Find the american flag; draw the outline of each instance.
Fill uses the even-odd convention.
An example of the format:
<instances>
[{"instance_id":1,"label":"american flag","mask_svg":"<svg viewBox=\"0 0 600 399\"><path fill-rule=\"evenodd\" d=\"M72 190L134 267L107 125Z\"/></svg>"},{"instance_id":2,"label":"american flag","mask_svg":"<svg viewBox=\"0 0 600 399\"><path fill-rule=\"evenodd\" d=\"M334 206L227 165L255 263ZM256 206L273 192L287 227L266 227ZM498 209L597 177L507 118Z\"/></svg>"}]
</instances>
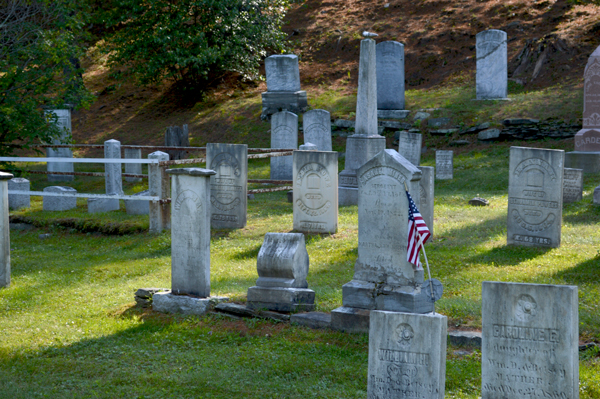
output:
<instances>
[{"instance_id":1,"label":"american flag","mask_svg":"<svg viewBox=\"0 0 600 399\"><path fill-rule=\"evenodd\" d=\"M419 258L421 248L420 241L424 244L429 238L431 234L412 198L408 191L406 191L409 205L408 224L408 235L407 258L408 262L417 266L418 271L422 269L422 268Z\"/></svg>"}]
</instances>

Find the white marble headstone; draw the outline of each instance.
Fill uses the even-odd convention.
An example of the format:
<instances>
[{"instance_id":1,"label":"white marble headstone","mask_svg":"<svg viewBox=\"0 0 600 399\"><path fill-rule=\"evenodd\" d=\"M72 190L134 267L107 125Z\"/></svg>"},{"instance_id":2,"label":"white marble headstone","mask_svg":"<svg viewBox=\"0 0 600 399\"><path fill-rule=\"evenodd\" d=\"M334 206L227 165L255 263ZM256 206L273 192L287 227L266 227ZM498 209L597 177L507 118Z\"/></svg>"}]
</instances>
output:
<instances>
[{"instance_id":1,"label":"white marble headstone","mask_svg":"<svg viewBox=\"0 0 600 399\"><path fill-rule=\"evenodd\" d=\"M317 109L306 112L303 115L303 126L304 142L315 144L317 147L318 151L332 151L331 122L329 111Z\"/></svg>"},{"instance_id":2,"label":"white marble headstone","mask_svg":"<svg viewBox=\"0 0 600 399\"><path fill-rule=\"evenodd\" d=\"M405 110L405 81L404 58L404 45L395 41L386 41L377 44L376 49L377 95L377 109L382 110Z\"/></svg>"},{"instance_id":3,"label":"white marble headstone","mask_svg":"<svg viewBox=\"0 0 600 399\"><path fill-rule=\"evenodd\" d=\"M508 77L507 66L507 36L506 32L499 30L493 29L481 32L476 35L476 94L478 100L501 99L507 98L507 81Z\"/></svg>"},{"instance_id":4,"label":"white marble headstone","mask_svg":"<svg viewBox=\"0 0 600 399\"><path fill-rule=\"evenodd\" d=\"M271 124L271 148L275 149L279 148L284 149L297 149L298 145L298 118L296 114L286 111L282 111L272 115ZM271 179L276 180L292 180L293 176L293 156L274 157L270 158L270 163L271 167L270 174Z\"/></svg>"},{"instance_id":5,"label":"white marble headstone","mask_svg":"<svg viewBox=\"0 0 600 399\"><path fill-rule=\"evenodd\" d=\"M50 118L55 118L55 124L61 131L60 135L54 138L51 144L55 145L62 144L68 144L72 135L71 118L71 109L55 109L53 110L47 110L46 115ZM73 172L74 168L73 163L65 162L47 162L47 172ZM46 148L46 154L48 158L73 158L72 150L69 148ZM66 175L48 174L48 181L74 181L74 175Z\"/></svg>"},{"instance_id":6,"label":"white marble headstone","mask_svg":"<svg viewBox=\"0 0 600 399\"><path fill-rule=\"evenodd\" d=\"M436 163L435 170L436 174L435 178L438 180L449 180L453 179L453 151L441 150L436 150Z\"/></svg>"},{"instance_id":7,"label":"white marble headstone","mask_svg":"<svg viewBox=\"0 0 600 399\"><path fill-rule=\"evenodd\" d=\"M435 177L434 179L435 167L419 166L419 170L423 173L420 182L420 202L419 209L424 220L432 235L434 234L434 189Z\"/></svg>"},{"instance_id":8,"label":"white marble headstone","mask_svg":"<svg viewBox=\"0 0 600 399\"><path fill-rule=\"evenodd\" d=\"M295 92L301 90L300 82L298 58L296 55L290 54L284 55L275 55L265 58L265 65L267 88L268 92Z\"/></svg>"},{"instance_id":9,"label":"white marble headstone","mask_svg":"<svg viewBox=\"0 0 600 399\"><path fill-rule=\"evenodd\" d=\"M399 137L399 147L398 152L414 165L419 167L421 155L422 139L422 134L416 133L412 133L404 131L401 131Z\"/></svg>"},{"instance_id":10,"label":"white marble headstone","mask_svg":"<svg viewBox=\"0 0 600 399\"><path fill-rule=\"evenodd\" d=\"M570 203L577 202L582 200L583 188L583 170L581 169L564 168L563 193L563 203Z\"/></svg>"}]
</instances>

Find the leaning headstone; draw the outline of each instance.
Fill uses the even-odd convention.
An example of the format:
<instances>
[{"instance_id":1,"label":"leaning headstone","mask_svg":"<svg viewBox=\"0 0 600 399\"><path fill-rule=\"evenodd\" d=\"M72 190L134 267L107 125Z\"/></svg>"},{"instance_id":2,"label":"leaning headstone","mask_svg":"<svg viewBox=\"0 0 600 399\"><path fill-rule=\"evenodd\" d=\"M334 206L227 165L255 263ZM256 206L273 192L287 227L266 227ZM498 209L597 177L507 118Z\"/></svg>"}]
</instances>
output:
<instances>
[{"instance_id":1,"label":"leaning headstone","mask_svg":"<svg viewBox=\"0 0 600 399\"><path fill-rule=\"evenodd\" d=\"M436 174L435 178L438 180L449 180L453 179L453 151L437 150L436 153L436 164L435 168Z\"/></svg>"},{"instance_id":2,"label":"leaning headstone","mask_svg":"<svg viewBox=\"0 0 600 399\"><path fill-rule=\"evenodd\" d=\"M308 107L306 91L301 91L298 58L296 55L290 54L284 55L274 55L265 59L265 67L267 88L267 92L262 92L262 110L261 119L268 119L271 115L280 111L285 110L298 114L305 112Z\"/></svg>"},{"instance_id":3,"label":"leaning headstone","mask_svg":"<svg viewBox=\"0 0 600 399\"><path fill-rule=\"evenodd\" d=\"M482 399L526 398L571 398L575 399L579 397L578 308L578 294L576 286L567 286L490 282L483 282L482 293Z\"/></svg>"},{"instance_id":4,"label":"leaning headstone","mask_svg":"<svg viewBox=\"0 0 600 399\"><path fill-rule=\"evenodd\" d=\"M422 139L422 134L416 133L412 133L404 131L401 131L399 135L399 146L398 153L404 157L415 166L419 166L420 162L421 155Z\"/></svg>"},{"instance_id":5,"label":"leaning headstone","mask_svg":"<svg viewBox=\"0 0 600 399\"><path fill-rule=\"evenodd\" d=\"M478 100L507 99L508 78L507 59L507 36L506 32L499 30L493 29L481 32L476 35L476 94Z\"/></svg>"},{"instance_id":6,"label":"leaning headstone","mask_svg":"<svg viewBox=\"0 0 600 399\"><path fill-rule=\"evenodd\" d=\"M8 198L9 204L10 209L30 208L30 196L23 194L9 194ZM8 189L18 191L30 191L30 180L23 178L14 178L9 180L8 181Z\"/></svg>"},{"instance_id":7,"label":"leaning headstone","mask_svg":"<svg viewBox=\"0 0 600 399\"><path fill-rule=\"evenodd\" d=\"M511 244L528 246L559 247L561 240L561 234L563 199L563 183L564 151L519 147L510 147L508 203L507 244Z\"/></svg>"},{"instance_id":8,"label":"leaning headstone","mask_svg":"<svg viewBox=\"0 0 600 399\"><path fill-rule=\"evenodd\" d=\"M297 231L309 233L336 233L338 224L338 169L337 152L311 151L294 151L293 194L293 228Z\"/></svg>"},{"instance_id":9,"label":"leaning headstone","mask_svg":"<svg viewBox=\"0 0 600 399\"><path fill-rule=\"evenodd\" d=\"M418 167L422 174L420 182L420 203L419 210L424 220L432 235L434 234L434 195L435 167L420 166Z\"/></svg>"},{"instance_id":10,"label":"leaning headstone","mask_svg":"<svg viewBox=\"0 0 600 399\"><path fill-rule=\"evenodd\" d=\"M43 196L43 211L61 211L70 210L76 208L76 197L64 196L66 197L58 196ZM71 194L76 194L77 190L73 188L69 187L57 186L50 186L43 189L44 192L54 193Z\"/></svg>"},{"instance_id":11,"label":"leaning headstone","mask_svg":"<svg viewBox=\"0 0 600 399\"><path fill-rule=\"evenodd\" d=\"M303 130L305 143L314 143L317 147L318 151L332 151L331 122L329 111L317 109L306 112L303 116Z\"/></svg>"},{"instance_id":12,"label":"leaning headstone","mask_svg":"<svg viewBox=\"0 0 600 399\"><path fill-rule=\"evenodd\" d=\"M405 81L404 58L404 45L395 41L387 41L377 44L376 49L377 96L377 110L405 110Z\"/></svg>"},{"instance_id":13,"label":"leaning headstone","mask_svg":"<svg viewBox=\"0 0 600 399\"><path fill-rule=\"evenodd\" d=\"M188 126L189 125L185 124L181 127L177 126L171 126L166 129L165 136L165 146L180 147L189 147L189 135ZM171 160L177 160L184 159L187 155L187 151L183 150L168 150L167 152Z\"/></svg>"},{"instance_id":14,"label":"leaning headstone","mask_svg":"<svg viewBox=\"0 0 600 399\"><path fill-rule=\"evenodd\" d=\"M273 114L271 120L271 148L276 149L296 149L298 146L298 118L296 114L286 111ZM273 180L292 180L293 156L270 157L270 178Z\"/></svg>"},{"instance_id":15,"label":"leaning headstone","mask_svg":"<svg viewBox=\"0 0 600 399\"><path fill-rule=\"evenodd\" d=\"M211 185L211 194L210 198L211 208L211 227L217 229L236 229L245 227L247 219L247 187L248 165L248 148L246 144L222 144L208 143L206 153L206 165L217 173L210 177Z\"/></svg>"},{"instance_id":16,"label":"leaning headstone","mask_svg":"<svg viewBox=\"0 0 600 399\"><path fill-rule=\"evenodd\" d=\"M68 144L72 136L71 119L71 109L55 109L53 110L47 110L46 115L50 118L56 117L55 123L61 132L59 136L53 138L51 144L55 145ZM47 162L47 172L58 172L65 173L74 171L73 163L67 162ZM73 158L72 150L69 148L46 148L46 154L48 158ZM68 175L48 174L48 181L74 181L74 175Z\"/></svg>"},{"instance_id":17,"label":"leaning headstone","mask_svg":"<svg viewBox=\"0 0 600 399\"><path fill-rule=\"evenodd\" d=\"M136 149L124 148L124 159L141 159L142 154L141 149ZM142 174L142 164L134 164L127 163L125 166L125 174ZM143 178L139 177L125 177L126 182L141 182Z\"/></svg>"},{"instance_id":18,"label":"leaning headstone","mask_svg":"<svg viewBox=\"0 0 600 399\"><path fill-rule=\"evenodd\" d=\"M106 194L111 195L123 195L122 182L122 168L120 163L105 163L105 186ZM88 213L100 213L112 211L120 209L120 203L118 199L95 198L88 198ZM107 140L104 144L104 157L108 159L121 159L121 143L116 140Z\"/></svg>"},{"instance_id":19,"label":"leaning headstone","mask_svg":"<svg viewBox=\"0 0 600 399\"><path fill-rule=\"evenodd\" d=\"M377 91L376 68L376 45L373 39L363 39L361 43L359 67L359 75L357 99L356 113L355 134L347 138L345 164L345 168L339 175L339 205L358 205L358 191L357 170L377 154L385 149L385 138L378 134L377 117Z\"/></svg>"},{"instance_id":20,"label":"leaning headstone","mask_svg":"<svg viewBox=\"0 0 600 399\"><path fill-rule=\"evenodd\" d=\"M564 168L563 193L563 203L570 203L577 202L582 200L583 188L583 170L581 169Z\"/></svg>"},{"instance_id":21,"label":"leaning headstone","mask_svg":"<svg viewBox=\"0 0 600 399\"><path fill-rule=\"evenodd\" d=\"M126 213L132 215L148 215L149 211L150 205L149 206L150 201L142 200L124 200L125 203ZM150 196L149 190L145 190L132 195L135 196Z\"/></svg>"},{"instance_id":22,"label":"leaning headstone","mask_svg":"<svg viewBox=\"0 0 600 399\"><path fill-rule=\"evenodd\" d=\"M414 398L443 399L445 392L446 353L447 339L447 317L440 314L431 313L423 315L382 311L372 311L370 321L368 368L368 382L367 399L400 398Z\"/></svg>"},{"instance_id":23,"label":"leaning headstone","mask_svg":"<svg viewBox=\"0 0 600 399\"><path fill-rule=\"evenodd\" d=\"M11 279L10 254L10 243L9 214L8 181L13 178L13 175L5 172L0 172L0 287L9 287Z\"/></svg>"},{"instance_id":24,"label":"leaning headstone","mask_svg":"<svg viewBox=\"0 0 600 399\"><path fill-rule=\"evenodd\" d=\"M314 309L315 294L313 290L308 289L307 277L309 269L309 259L305 244L304 234L298 233L267 233L258 255L257 264L258 278L255 286L248 289L247 300L247 307L254 309L265 309L283 312L309 311Z\"/></svg>"}]
</instances>

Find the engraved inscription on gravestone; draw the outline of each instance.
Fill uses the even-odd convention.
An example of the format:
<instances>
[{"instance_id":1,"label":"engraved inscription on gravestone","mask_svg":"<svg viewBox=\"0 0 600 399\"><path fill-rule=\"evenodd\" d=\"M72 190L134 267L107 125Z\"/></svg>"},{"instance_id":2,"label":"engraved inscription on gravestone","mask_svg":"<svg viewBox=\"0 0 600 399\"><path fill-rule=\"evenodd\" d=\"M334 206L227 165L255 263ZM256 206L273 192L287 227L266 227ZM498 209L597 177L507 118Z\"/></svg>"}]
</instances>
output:
<instances>
[{"instance_id":1,"label":"engraved inscription on gravestone","mask_svg":"<svg viewBox=\"0 0 600 399\"><path fill-rule=\"evenodd\" d=\"M331 124L330 114L328 111L319 109L306 112L303 116L303 123L304 143L314 143L317 147L318 151L332 151Z\"/></svg>"},{"instance_id":2,"label":"engraved inscription on gravestone","mask_svg":"<svg viewBox=\"0 0 600 399\"><path fill-rule=\"evenodd\" d=\"M418 133L412 133L404 131L401 131L399 137L399 154L406 158L410 162L415 166L419 166L420 162L421 155L422 139L422 135Z\"/></svg>"},{"instance_id":3,"label":"engraved inscription on gravestone","mask_svg":"<svg viewBox=\"0 0 600 399\"><path fill-rule=\"evenodd\" d=\"M581 169L564 168L563 193L563 203L571 203L580 201L582 199L583 185L583 170Z\"/></svg>"},{"instance_id":4,"label":"engraved inscription on gravestone","mask_svg":"<svg viewBox=\"0 0 600 399\"><path fill-rule=\"evenodd\" d=\"M271 125L271 148L275 149L279 148L288 149L297 149L298 145L298 118L296 114L286 111L272 114ZM271 167L270 174L271 179L278 180L292 180L293 176L293 157L291 156L273 157L269 158Z\"/></svg>"},{"instance_id":5,"label":"engraved inscription on gravestone","mask_svg":"<svg viewBox=\"0 0 600 399\"><path fill-rule=\"evenodd\" d=\"M436 153L436 166L435 168L436 176L435 176L437 180L448 180L453 179L453 151L438 150Z\"/></svg>"},{"instance_id":6,"label":"engraved inscription on gravestone","mask_svg":"<svg viewBox=\"0 0 600 399\"><path fill-rule=\"evenodd\" d=\"M387 41L377 44L376 49L377 94L377 109L384 110L401 110L405 109L404 45L395 41Z\"/></svg>"},{"instance_id":7,"label":"engraved inscription on gravestone","mask_svg":"<svg viewBox=\"0 0 600 399\"><path fill-rule=\"evenodd\" d=\"M476 37L476 92L478 100L495 99L505 99L507 95L507 36L506 32L492 29L478 33Z\"/></svg>"}]
</instances>

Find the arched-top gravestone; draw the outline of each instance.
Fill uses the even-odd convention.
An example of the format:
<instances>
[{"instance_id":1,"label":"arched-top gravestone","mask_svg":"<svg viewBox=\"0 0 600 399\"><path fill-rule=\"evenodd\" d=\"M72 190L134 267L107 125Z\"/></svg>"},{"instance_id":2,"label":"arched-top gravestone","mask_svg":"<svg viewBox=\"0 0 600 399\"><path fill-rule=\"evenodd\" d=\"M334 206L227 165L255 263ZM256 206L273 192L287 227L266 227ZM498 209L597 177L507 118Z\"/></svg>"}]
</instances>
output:
<instances>
[{"instance_id":1,"label":"arched-top gravestone","mask_svg":"<svg viewBox=\"0 0 600 399\"><path fill-rule=\"evenodd\" d=\"M377 94L377 110L404 110L405 106L405 79L404 56L404 45L395 41L385 41L376 45L376 52Z\"/></svg>"},{"instance_id":2,"label":"arched-top gravestone","mask_svg":"<svg viewBox=\"0 0 600 399\"><path fill-rule=\"evenodd\" d=\"M298 145L298 118L296 114L286 111L273 114L271 121L271 148L275 149L279 148L284 149L297 149ZM281 157L272 157L270 163L271 167L270 174L271 179L278 180L292 180L293 176L293 156L283 156Z\"/></svg>"},{"instance_id":3,"label":"arched-top gravestone","mask_svg":"<svg viewBox=\"0 0 600 399\"><path fill-rule=\"evenodd\" d=\"M493 29L481 32L476 35L476 92L478 100L503 99L507 99L507 78L508 74L507 65L507 36L506 32L499 30Z\"/></svg>"},{"instance_id":4,"label":"arched-top gravestone","mask_svg":"<svg viewBox=\"0 0 600 399\"><path fill-rule=\"evenodd\" d=\"M318 151L332 151L331 124L330 113L325 110L317 109L306 112L303 116L303 123L304 143L312 143L316 145Z\"/></svg>"}]
</instances>

